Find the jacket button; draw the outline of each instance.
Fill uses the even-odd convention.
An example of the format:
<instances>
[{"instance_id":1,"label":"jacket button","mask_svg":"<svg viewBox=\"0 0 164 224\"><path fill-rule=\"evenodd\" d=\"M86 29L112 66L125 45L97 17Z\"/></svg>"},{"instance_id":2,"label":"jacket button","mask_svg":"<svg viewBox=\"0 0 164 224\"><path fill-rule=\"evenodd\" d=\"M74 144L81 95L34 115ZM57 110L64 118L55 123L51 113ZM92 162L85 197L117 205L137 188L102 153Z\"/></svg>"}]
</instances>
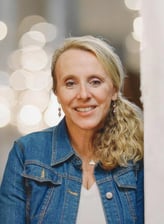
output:
<instances>
[{"instance_id":1,"label":"jacket button","mask_svg":"<svg viewBox=\"0 0 164 224\"><path fill-rule=\"evenodd\" d=\"M113 196L114 195L110 192L108 192L107 191L106 196L107 199L111 199Z\"/></svg>"}]
</instances>

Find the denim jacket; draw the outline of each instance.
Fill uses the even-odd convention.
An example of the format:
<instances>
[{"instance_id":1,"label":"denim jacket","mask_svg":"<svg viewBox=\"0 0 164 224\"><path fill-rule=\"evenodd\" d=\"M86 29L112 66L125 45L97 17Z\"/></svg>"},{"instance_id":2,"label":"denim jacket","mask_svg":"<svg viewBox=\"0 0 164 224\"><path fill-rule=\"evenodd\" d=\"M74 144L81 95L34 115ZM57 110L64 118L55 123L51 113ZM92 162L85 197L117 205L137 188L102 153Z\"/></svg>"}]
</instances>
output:
<instances>
[{"instance_id":1,"label":"denim jacket","mask_svg":"<svg viewBox=\"0 0 164 224\"><path fill-rule=\"evenodd\" d=\"M26 135L17 140L10 152L3 179L0 190L0 223L5 224L75 224L77 216L82 182L82 172L81 167L82 163L80 159L75 153L70 143L64 118L57 126L38 132ZM107 224L144 224L143 205L143 171L142 162L136 164L129 163L128 167L119 167L109 171L103 170L99 164L95 168L94 175L100 194Z\"/></svg>"}]
</instances>

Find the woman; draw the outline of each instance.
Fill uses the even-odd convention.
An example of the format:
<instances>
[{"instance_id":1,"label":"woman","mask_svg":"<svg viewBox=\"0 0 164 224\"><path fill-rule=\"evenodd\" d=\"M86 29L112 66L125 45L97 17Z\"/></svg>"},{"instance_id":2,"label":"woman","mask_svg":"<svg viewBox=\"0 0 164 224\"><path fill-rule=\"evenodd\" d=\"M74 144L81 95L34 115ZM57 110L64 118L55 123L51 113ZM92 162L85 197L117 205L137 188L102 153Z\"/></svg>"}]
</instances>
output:
<instances>
[{"instance_id":1,"label":"woman","mask_svg":"<svg viewBox=\"0 0 164 224\"><path fill-rule=\"evenodd\" d=\"M40 132L30 134L17 140L14 145L10 153L1 187L0 196L0 221L4 224L12 223L13 224L35 223L42 224L83 224L95 224L99 223L122 224L144 223L143 200L143 167L142 163L143 155L143 136L142 115L140 109L122 97L121 92L124 75L121 63L118 57L110 46L104 40L90 36L84 36L82 37L73 37L66 39L62 46L56 50L52 62L53 89L62 108L65 114L64 119L56 126Z\"/></svg>"}]
</instances>

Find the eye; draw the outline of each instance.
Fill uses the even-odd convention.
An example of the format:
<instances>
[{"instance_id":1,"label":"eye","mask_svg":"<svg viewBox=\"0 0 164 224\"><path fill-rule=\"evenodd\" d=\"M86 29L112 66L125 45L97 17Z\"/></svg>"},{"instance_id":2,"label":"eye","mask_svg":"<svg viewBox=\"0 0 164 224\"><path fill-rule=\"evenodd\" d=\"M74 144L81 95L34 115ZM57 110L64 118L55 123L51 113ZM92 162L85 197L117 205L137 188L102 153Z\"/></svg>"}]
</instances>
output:
<instances>
[{"instance_id":1,"label":"eye","mask_svg":"<svg viewBox=\"0 0 164 224\"><path fill-rule=\"evenodd\" d=\"M75 81L73 80L67 80L65 83L65 84L67 88L73 88L74 84L75 86Z\"/></svg>"},{"instance_id":2,"label":"eye","mask_svg":"<svg viewBox=\"0 0 164 224\"><path fill-rule=\"evenodd\" d=\"M89 82L91 86L96 87L100 86L102 82L100 79L95 78L91 80L89 81L91 82Z\"/></svg>"}]
</instances>

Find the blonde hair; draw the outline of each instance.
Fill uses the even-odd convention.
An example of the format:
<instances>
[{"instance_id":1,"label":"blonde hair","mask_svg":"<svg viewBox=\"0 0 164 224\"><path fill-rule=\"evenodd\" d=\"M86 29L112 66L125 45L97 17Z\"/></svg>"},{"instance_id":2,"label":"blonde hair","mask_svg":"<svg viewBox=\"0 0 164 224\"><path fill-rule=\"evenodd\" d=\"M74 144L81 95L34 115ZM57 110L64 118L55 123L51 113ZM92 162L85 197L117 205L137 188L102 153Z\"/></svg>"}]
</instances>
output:
<instances>
[{"instance_id":1,"label":"blonde hair","mask_svg":"<svg viewBox=\"0 0 164 224\"><path fill-rule=\"evenodd\" d=\"M95 153L96 157L101 159L99 159L104 168L111 169L119 165L122 166L127 166L129 161L137 162L143 158L143 130L142 113L140 109L135 105L124 98L119 96L116 102L115 110L114 114L112 110L109 111L103 130L99 131L94 138L93 142L96 147Z\"/></svg>"},{"instance_id":2,"label":"blonde hair","mask_svg":"<svg viewBox=\"0 0 164 224\"><path fill-rule=\"evenodd\" d=\"M110 45L102 39L91 36L84 36L80 37L70 37L65 39L65 41L61 47L56 50L53 56L52 63L51 71L53 80L53 89L55 92L57 83L55 72L56 63L61 54L70 49L74 48L81 49L87 51L88 51L94 54L103 66L106 72L110 77L117 91L119 91L121 87L123 84L124 76L124 72L122 66L122 64L119 58Z\"/></svg>"},{"instance_id":3,"label":"blonde hair","mask_svg":"<svg viewBox=\"0 0 164 224\"><path fill-rule=\"evenodd\" d=\"M80 49L93 53L97 58L102 65L108 76L109 75L118 93L118 99L111 104L103 129L99 130L95 135L93 139L93 143L95 147L95 156L100 162L105 169L111 169L119 165L122 166L126 166L129 161L137 162L143 158L143 124L142 113L140 109L135 105L127 100L122 96L121 91L125 74L124 73L122 64L119 57L114 51L114 50L107 42L102 39L91 36L84 36L80 37L71 37L67 38L62 46L55 51L52 62L52 69L53 87L54 93L56 90L57 81L56 78L55 69L56 63L61 54L68 50L73 48Z\"/></svg>"}]
</instances>

